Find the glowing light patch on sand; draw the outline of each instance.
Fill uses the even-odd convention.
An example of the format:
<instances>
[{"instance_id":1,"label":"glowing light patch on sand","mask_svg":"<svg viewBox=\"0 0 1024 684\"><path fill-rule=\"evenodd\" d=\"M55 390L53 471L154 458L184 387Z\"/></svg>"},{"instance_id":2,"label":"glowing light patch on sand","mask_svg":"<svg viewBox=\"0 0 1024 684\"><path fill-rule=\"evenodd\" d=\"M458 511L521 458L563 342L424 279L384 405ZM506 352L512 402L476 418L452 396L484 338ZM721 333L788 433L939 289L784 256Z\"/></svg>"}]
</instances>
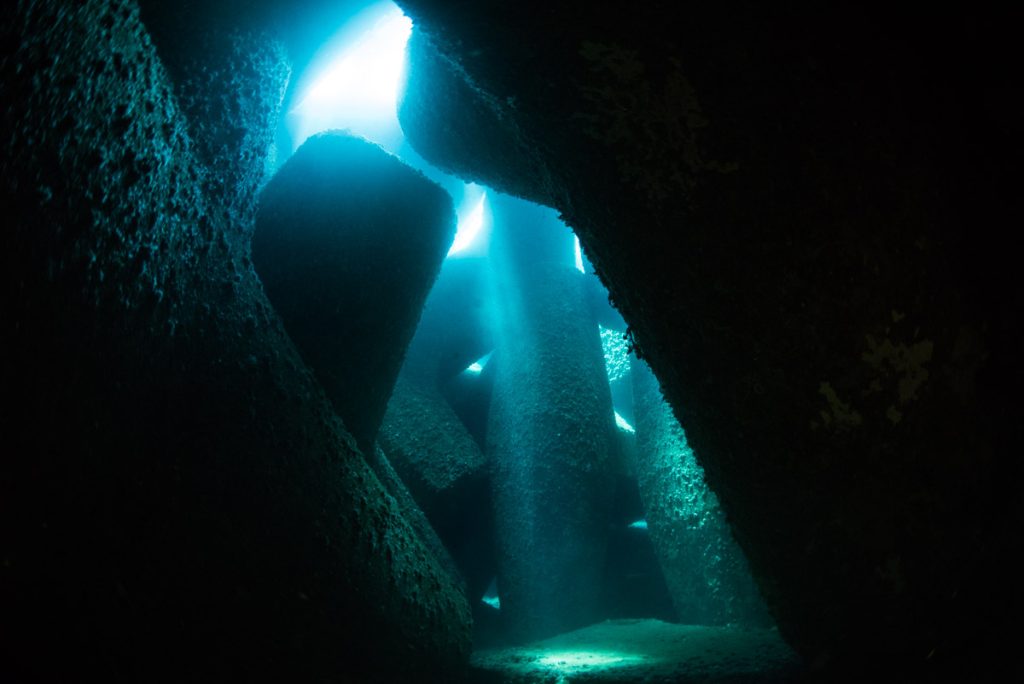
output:
<instances>
[{"instance_id":1,"label":"glowing light patch on sand","mask_svg":"<svg viewBox=\"0 0 1024 684\"><path fill-rule=\"evenodd\" d=\"M538 663L552 670L560 672L580 672L590 670L608 669L613 667L635 663L643 659L639 656L617 652L591 651L559 651L546 654L538 659Z\"/></svg>"},{"instance_id":2,"label":"glowing light patch on sand","mask_svg":"<svg viewBox=\"0 0 1024 684\"><path fill-rule=\"evenodd\" d=\"M616 410L615 415L615 420L617 427L627 432L631 433L635 433L635 430Z\"/></svg>"}]
</instances>

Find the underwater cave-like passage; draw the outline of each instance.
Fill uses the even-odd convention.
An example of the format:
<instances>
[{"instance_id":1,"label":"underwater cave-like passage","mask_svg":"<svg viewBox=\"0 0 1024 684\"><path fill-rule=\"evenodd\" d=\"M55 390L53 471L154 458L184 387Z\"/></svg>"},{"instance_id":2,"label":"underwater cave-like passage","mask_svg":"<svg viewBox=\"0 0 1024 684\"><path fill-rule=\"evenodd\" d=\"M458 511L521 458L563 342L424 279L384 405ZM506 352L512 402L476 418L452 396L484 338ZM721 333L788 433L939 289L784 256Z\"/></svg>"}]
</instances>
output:
<instances>
[{"instance_id":1,"label":"underwater cave-like passage","mask_svg":"<svg viewBox=\"0 0 1024 684\"><path fill-rule=\"evenodd\" d=\"M494 393L487 433L488 452L492 460L492 487L497 524L498 580L504 626L514 638L539 638L589 624L601 617L602 582L612 490L612 407L598 332L586 307L583 275L572 265L572 235L540 219L542 212L522 201L495 201L494 247L491 255L496 275L495 306L497 313Z\"/></svg>"},{"instance_id":2,"label":"underwater cave-like passage","mask_svg":"<svg viewBox=\"0 0 1024 684\"><path fill-rule=\"evenodd\" d=\"M546 637L602 619L608 614L607 555L616 478L628 477L643 504L633 521L616 526L653 549L661 571L653 581L666 584L672 607L653 611L692 624L770 624L738 548L679 426L646 365L618 358L615 379L606 374L593 304L596 279L587 273L580 244L550 210L470 185L465 215L448 256L457 257L473 245L487 204L494 206L493 245L485 262L494 279L484 294L491 330L469 343L427 331L432 306L451 321L460 314L438 300L451 295L433 291L421 325L409 349L381 440L406 485L457 558L474 599L486 599L488 610L499 610L504 636L520 639ZM309 91L292 113L292 123L316 127L315 111L328 95L355 91L351 65L363 57L354 49ZM494 392L484 403L484 425L463 410L464 428L447 408L442 395L458 407L458 392L477 385ZM360 407L345 408L365 450L371 448L376 418L363 426ZM486 449L491 466L491 502L479 494L485 462L469 438L470 431ZM452 521L464 516L493 521L493 529L461 526ZM448 456L422 445L453 440L462 444ZM462 359L463 387L454 391L452 359ZM496 560L470 559L466 548L485 554L492 543ZM393 131L377 133L391 149L398 148ZM494 537L489 543L467 543L466 534ZM361 50L374 43L369 34L358 42ZM380 21L376 33L400 23ZM497 572L496 590L488 585L490 572ZM352 107L334 106L318 110L351 111ZM493 504L493 516L476 509Z\"/></svg>"},{"instance_id":3,"label":"underwater cave-like passage","mask_svg":"<svg viewBox=\"0 0 1024 684\"><path fill-rule=\"evenodd\" d=\"M494 349L477 368L469 362L459 377L478 384L485 370L494 386L485 436L491 465L498 579L473 597L492 615L499 615L504 641L545 640L527 645L479 649L473 656L472 671L500 677L610 677L617 681L641 681L652 676L757 677L782 677L796 667L794 656L774 630L750 628L770 626L770 621L715 499L654 376L643 362L629 359L625 344L604 344L586 288L596 282L576 269L571 261L545 257L561 254L565 245L555 237L539 247L535 234L554 229L519 201L497 196L490 259L493 278L487 308L494 313ZM638 485L644 508L626 531L654 547L679 624L643 619L607 621L608 578L601 576L609 540L613 477L624 472ZM408 358L423 357L425 342L414 341ZM621 333L603 329L605 342L621 341ZM634 432L616 408L636 422ZM447 356L433 348L435 359Z\"/></svg>"},{"instance_id":4,"label":"underwater cave-like passage","mask_svg":"<svg viewBox=\"0 0 1024 684\"><path fill-rule=\"evenodd\" d=\"M624 327L600 283L573 264L573 236L549 209L491 192L494 218L488 258L449 258L428 301L402 371L423 391L454 402L468 428L449 421L443 431L422 423L430 412L401 409L409 391L397 392L388 411L395 416L385 433L394 463L463 569L474 603L488 606L477 621L486 624L498 620L503 638L543 638L612 616L673 618L687 624L771 624L742 556L678 424L645 363L630 359L620 332L596 324ZM482 472L474 466L463 468L460 446L448 456L425 446L426 442L446 441L468 429L486 446L492 498L457 494L454 484L436 487L448 474ZM485 418L466 413L459 393L491 391ZM625 483L637 499L626 514L614 495ZM451 521L458 518L493 519L493 528L458 526ZM466 557L493 547L496 559ZM629 562L613 562L609 552L628 555ZM467 541L465 534L484 535L493 541ZM478 509L493 504L494 516Z\"/></svg>"}]
</instances>

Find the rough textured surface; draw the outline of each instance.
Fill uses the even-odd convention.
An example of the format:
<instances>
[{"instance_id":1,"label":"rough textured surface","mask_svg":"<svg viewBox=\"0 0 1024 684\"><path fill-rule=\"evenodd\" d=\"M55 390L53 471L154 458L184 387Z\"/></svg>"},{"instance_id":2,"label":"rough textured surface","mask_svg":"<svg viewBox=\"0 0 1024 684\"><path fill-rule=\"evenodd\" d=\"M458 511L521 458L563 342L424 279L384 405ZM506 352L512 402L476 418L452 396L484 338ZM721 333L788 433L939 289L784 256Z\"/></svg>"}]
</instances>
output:
<instances>
[{"instance_id":1,"label":"rough textured surface","mask_svg":"<svg viewBox=\"0 0 1024 684\"><path fill-rule=\"evenodd\" d=\"M456 36L428 30L414 30L407 48L410 66L400 103L399 116L408 141L426 159L439 168L465 179L488 178L487 184L503 192L553 206L548 192L539 197L536 187L549 188L554 182L549 166L540 149L530 146L511 111L515 102L501 102L501 96L481 89L459 61L459 55L439 49L436 40L448 37L455 42ZM418 9L409 2L406 11Z\"/></svg>"},{"instance_id":2,"label":"rough textured surface","mask_svg":"<svg viewBox=\"0 0 1024 684\"><path fill-rule=\"evenodd\" d=\"M285 164L261 193L252 251L253 264L288 331L364 452L370 451L424 303L455 233L455 215L450 197L442 189L374 144L342 133L325 133L310 138Z\"/></svg>"},{"instance_id":3,"label":"rough textured surface","mask_svg":"<svg viewBox=\"0 0 1024 684\"><path fill-rule=\"evenodd\" d=\"M797 681L800 673L795 655L785 644L776 630L761 630L669 624L655 620L611 620L543 641L522 646L477 651L471 659L470 681L479 683L594 682L625 684L646 684L651 682L752 684Z\"/></svg>"},{"instance_id":4,"label":"rough textured surface","mask_svg":"<svg viewBox=\"0 0 1024 684\"><path fill-rule=\"evenodd\" d=\"M235 269L220 211L213 211L201 190L202 171L171 89L132 2L94 0L80 3L29 1L6 4L0 12L0 126L0 212L9 219L3 232L4 353L0 370L12 406L4 416L5 456L0 467L0 598L5 676L13 681L343 679L457 678L468 653L469 625L466 603L424 550L357 452L266 300L253 271Z\"/></svg>"},{"instance_id":5,"label":"rough textured surface","mask_svg":"<svg viewBox=\"0 0 1024 684\"><path fill-rule=\"evenodd\" d=\"M1023 296L1016 251L1006 250L999 232L1017 212L1015 161L1021 142L1012 49L1018 16L934 8L925 15L839 3L796 9L757 3L687 4L684 21L664 21L680 11L676 4L656 0L628 8L590 3L399 1L422 33L411 44L411 72L401 116L409 141L427 157L464 175L556 206L575 229L687 433L786 638L812 663L836 671L895 666L914 673L962 671L1006 665L1008 627L1021 608L1021 463L1024 444L1019 353Z\"/></svg>"},{"instance_id":6,"label":"rough textured surface","mask_svg":"<svg viewBox=\"0 0 1024 684\"><path fill-rule=\"evenodd\" d=\"M255 216L257 195L268 175L281 106L289 80L290 70L285 49L280 41L268 31L239 25L238 19L197 17L196 11L186 11L180 3L169 3L158 0L144 0L141 4L143 21L152 36L159 55L173 83L177 101L188 123L194 153L202 163L202 186L212 211L224 211L227 236L246 267Z\"/></svg>"},{"instance_id":7,"label":"rough textured surface","mask_svg":"<svg viewBox=\"0 0 1024 684\"><path fill-rule=\"evenodd\" d=\"M431 535L444 544L444 556L464 582L477 627L477 616L493 610L479 601L496 573L494 557L494 532L488 464L480 447L430 380L408 378L404 367L388 405L378 438L402 483L407 486L411 504L421 509L420 518L431 527Z\"/></svg>"},{"instance_id":8,"label":"rough textured surface","mask_svg":"<svg viewBox=\"0 0 1024 684\"><path fill-rule=\"evenodd\" d=\"M384 489L391 498L403 517L414 531L419 539L448 574L451 582L457 586L468 601L471 597L467 593L467 585L453 557L391 463L386 454L379 445L375 445L372 455L366 455L366 460Z\"/></svg>"},{"instance_id":9,"label":"rough textured surface","mask_svg":"<svg viewBox=\"0 0 1024 684\"><path fill-rule=\"evenodd\" d=\"M481 488L486 485L486 462L482 451L439 392L426 388L406 379L400 378L389 402L379 436L380 442L396 470L428 517L441 527L449 527Z\"/></svg>"},{"instance_id":10,"label":"rough textured surface","mask_svg":"<svg viewBox=\"0 0 1024 684\"><path fill-rule=\"evenodd\" d=\"M365 0L303 0L301 7L289 0L177 0L171 3L160 0L141 0L142 19L152 33L162 57L169 51L180 53L170 60L174 62L180 56L191 60L202 57L187 54L187 46L201 46L210 36L217 35L226 38L235 31L257 34L268 31L283 45L294 68L293 74L297 76L307 67L318 51L349 20L367 7ZM222 53L223 46L210 46L215 54Z\"/></svg>"},{"instance_id":11,"label":"rough textured surface","mask_svg":"<svg viewBox=\"0 0 1024 684\"><path fill-rule=\"evenodd\" d=\"M635 360L631 368L636 425L636 467L638 484L650 535L675 607L677 620L685 624L719 625L730 624L769 627L771 622L742 553L736 544L714 493L708 489L701 469L681 427L663 398L657 380L643 362Z\"/></svg>"},{"instance_id":12,"label":"rough textured surface","mask_svg":"<svg viewBox=\"0 0 1024 684\"><path fill-rule=\"evenodd\" d=\"M586 624L600 614L601 572L604 564L612 489L612 412L598 332L583 309L583 276L569 266L547 264L528 266L520 265L505 272L497 339L499 344L491 363L495 364L495 382L488 427L488 453L492 461L492 481L498 540L498 587L502 603L501 616L512 638L538 638ZM528 226L510 225L505 230L527 232Z\"/></svg>"}]
</instances>

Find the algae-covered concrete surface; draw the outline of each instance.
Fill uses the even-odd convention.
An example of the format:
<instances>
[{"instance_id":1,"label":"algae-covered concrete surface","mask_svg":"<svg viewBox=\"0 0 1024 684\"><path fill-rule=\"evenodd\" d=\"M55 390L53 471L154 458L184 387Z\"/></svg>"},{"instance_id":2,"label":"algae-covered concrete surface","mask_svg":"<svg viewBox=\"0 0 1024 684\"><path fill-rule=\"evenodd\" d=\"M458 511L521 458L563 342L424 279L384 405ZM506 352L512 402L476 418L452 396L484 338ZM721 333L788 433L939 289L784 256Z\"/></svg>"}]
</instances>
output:
<instances>
[{"instance_id":1,"label":"algae-covered concrete surface","mask_svg":"<svg viewBox=\"0 0 1024 684\"><path fill-rule=\"evenodd\" d=\"M676 624L649 620L610 620L531 644L477 651L471 658L470 681L478 683L539 683L564 684L583 682L626 684L683 683L696 682L763 683L791 681L801 672L796 657L774 629L747 629Z\"/></svg>"},{"instance_id":2,"label":"algae-covered concrete surface","mask_svg":"<svg viewBox=\"0 0 1024 684\"><path fill-rule=\"evenodd\" d=\"M656 379L643 362L635 360L631 370L636 427L638 487L650 533L679 622L708 625L738 624L767 627L773 624L751 578L747 562L736 544L715 496L708 488L683 431L662 396Z\"/></svg>"},{"instance_id":3,"label":"algae-covered concrete surface","mask_svg":"<svg viewBox=\"0 0 1024 684\"><path fill-rule=\"evenodd\" d=\"M380 442L395 468L429 518L442 527L452 526L451 519L460 513L460 503L472 497L486 476L486 463L482 451L441 394L432 387L419 385L400 376L385 412L379 436Z\"/></svg>"}]
</instances>

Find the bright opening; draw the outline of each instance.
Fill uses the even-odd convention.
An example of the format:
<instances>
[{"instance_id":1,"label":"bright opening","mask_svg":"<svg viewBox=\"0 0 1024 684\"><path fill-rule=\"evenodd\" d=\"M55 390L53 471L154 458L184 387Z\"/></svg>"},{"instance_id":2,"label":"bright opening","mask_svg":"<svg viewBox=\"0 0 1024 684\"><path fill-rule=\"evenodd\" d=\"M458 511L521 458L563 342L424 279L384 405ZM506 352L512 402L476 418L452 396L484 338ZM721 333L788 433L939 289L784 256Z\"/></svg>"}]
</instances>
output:
<instances>
[{"instance_id":1,"label":"bright opening","mask_svg":"<svg viewBox=\"0 0 1024 684\"><path fill-rule=\"evenodd\" d=\"M644 530L648 530L648 524L645 519L640 519L628 525L629 529Z\"/></svg>"},{"instance_id":2,"label":"bright opening","mask_svg":"<svg viewBox=\"0 0 1024 684\"><path fill-rule=\"evenodd\" d=\"M500 598L497 591L497 578L494 578L490 583L485 593L481 599L482 602L487 605L496 610L500 610L501 606Z\"/></svg>"},{"instance_id":3,"label":"bright opening","mask_svg":"<svg viewBox=\"0 0 1024 684\"><path fill-rule=\"evenodd\" d=\"M489 353L476 361L466 368L466 372L473 374L480 374L489 360L492 353Z\"/></svg>"},{"instance_id":4,"label":"bright opening","mask_svg":"<svg viewBox=\"0 0 1024 684\"><path fill-rule=\"evenodd\" d=\"M449 251L448 256L469 252L471 247L478 247L477 239L481 234L486 221L486 193L483 188L471 183L466 186L463 203L458 212L458 219L457 232L453 243Z\"/></svg>"},{"instance_id":5,"label":"bright opening","mask_svg":"<svg viewBox=\"0 0 1024 684\"><path fill-rule=\"evenodd\" d=\"M635 430L616 410L615 415L615 420L617 427L629 433L634 433Z\"/></svg>"},{"instance_id":6,"label":"bright opening","mask_svg":"<svg viewBox=\"0 0 1024 684\"><path fill-rule=\"evenodd\" d=\"M296 99L298 103L287 113L295 149L312 135L326 130L345 129L379 144L394 153L403 139L397 116L397 95L405 64L405 47L412 30L412 23L392 1L369 7L345 26L318 61L322 65ZM365 27L355 38L346 41L355 28Z\"/></svg>"},{"instance_id":7,"label":"bright opening","mask_svg":"<svg viewBox=\"0 0 1024 684\"><path fill-rule=\"evenodd\" d=\"M575 265L578 271L585 274L585 268L584 266L581 245L579 238L575 236L574 241L574 247Z\"/></svg>"}]
</instances>

